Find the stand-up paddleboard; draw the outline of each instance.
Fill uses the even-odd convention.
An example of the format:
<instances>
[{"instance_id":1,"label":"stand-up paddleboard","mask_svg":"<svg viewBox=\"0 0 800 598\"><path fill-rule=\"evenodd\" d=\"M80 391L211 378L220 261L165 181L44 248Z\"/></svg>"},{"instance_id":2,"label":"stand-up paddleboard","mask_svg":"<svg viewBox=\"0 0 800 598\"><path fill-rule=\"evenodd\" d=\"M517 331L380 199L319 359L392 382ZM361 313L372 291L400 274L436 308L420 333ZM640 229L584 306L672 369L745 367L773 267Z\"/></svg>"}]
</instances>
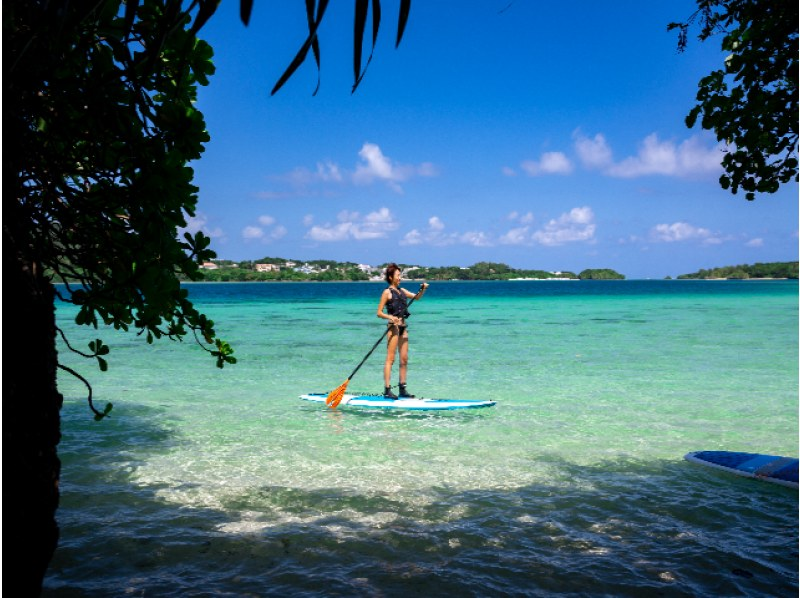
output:
<instances>
[{"instance_id":1,"label":"stand-up paddleboard","mask_svg":"<svg viewBox=\"0 0 800 598\"><path fill-rule=\"evenodd\" d=\"M798 489L798 459L794 458L752 453L721 451L699 451L686 454L685 459L691 462L729 472L738 475L770 482Z\"/></svg>"},{"instance_id":2,"label":"stand-up paddleboard","mask_svg":"<svg viewBox=\"0 0 800 598\"><path fill-rule=\"evenodd\" d=\"M419 398L388 399L381 395L357 394L345 394L338 406L385 409L424 411L441 410L451 410L490 407L497 403L491 400L466 400ZM299 396L301 400L316 402L325 405L329 393L310 393Z\"/></svg>"}]
</instances>

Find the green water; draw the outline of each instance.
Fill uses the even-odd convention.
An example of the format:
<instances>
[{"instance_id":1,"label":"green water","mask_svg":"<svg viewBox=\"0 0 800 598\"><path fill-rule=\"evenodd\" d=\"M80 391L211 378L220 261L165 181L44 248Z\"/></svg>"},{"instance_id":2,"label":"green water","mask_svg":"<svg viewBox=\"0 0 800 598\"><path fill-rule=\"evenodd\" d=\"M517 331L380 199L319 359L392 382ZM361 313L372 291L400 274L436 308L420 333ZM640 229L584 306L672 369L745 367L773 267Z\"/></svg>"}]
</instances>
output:
<instances>
[{"instance_id":1,"label":"green water","mask_svg":"<svg viewBox=\"0 0 800 598\"><path fill-rule=\"evenodd\" d=\"M337 595L341 596L472 595L797 595L797 491L701 468L682 459L693 450L731 450L798 456L798 282L585 281L569 282L436 283L412 310L409 388L419 396L498 400L492 409L451 413L379 413L342 409L334 411L296 399L302 392L331 390L343 382L384 330L375 315L381 284L192 284L190 294L235 348L239 364L221 370L192 342L148 345L133 334L103 333L112 348L110 372L102 374L62 348L63 362L91 377L97 403L114 402L113 418L97 424L90 419L83 385L63 375L62 505L59 514L63 538L47 579L45 595ZM379 348L350 384L349 390L381 391L383 350ZM79 346L97 335L86 328L71 334ZM65 305L57 314L65 327L75 312Z\"/></svg>"}]
</instances>

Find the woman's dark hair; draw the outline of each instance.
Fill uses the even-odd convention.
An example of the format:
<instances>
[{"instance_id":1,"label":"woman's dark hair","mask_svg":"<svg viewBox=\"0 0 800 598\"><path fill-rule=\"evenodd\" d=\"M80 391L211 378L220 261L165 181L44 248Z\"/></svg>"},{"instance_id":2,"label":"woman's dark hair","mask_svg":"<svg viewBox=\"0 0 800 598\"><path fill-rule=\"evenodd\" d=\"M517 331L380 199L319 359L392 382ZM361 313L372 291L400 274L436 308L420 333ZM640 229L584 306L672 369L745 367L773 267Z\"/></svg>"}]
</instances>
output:
<instances>
[{"instance_id":1,"label":"woman's dark hair","mask_svg":"<svg viewBox=\"0 0 800 598\"><path fill-rule=\"evenodd\" d=\"M385 279L387 283L391 283L391 281L395 271L399 271L402 269L398 265L394 263L390 263L387 267L385 271Z\"/></svg>"}]
</instances>

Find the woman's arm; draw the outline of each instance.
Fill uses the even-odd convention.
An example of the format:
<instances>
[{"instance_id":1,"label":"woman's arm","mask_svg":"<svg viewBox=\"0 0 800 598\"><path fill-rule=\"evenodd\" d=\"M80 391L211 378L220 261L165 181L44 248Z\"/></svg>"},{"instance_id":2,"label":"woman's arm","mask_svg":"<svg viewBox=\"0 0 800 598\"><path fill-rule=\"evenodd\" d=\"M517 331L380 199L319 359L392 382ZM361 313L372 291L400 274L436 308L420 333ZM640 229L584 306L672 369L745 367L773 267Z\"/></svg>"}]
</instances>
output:
<instances>
[{"instance_id":1,"label":"woman's arm","mask_svg":"<svg viewBox=\"0 0 800 598\"><path fill-rule=\"evenodd\" d=\"M407 298L412 298L419 299L423 296L425 291L429 285L426 283L422 283L419 292L415 294L403 288L402 290Z\"/></svg>"}]
</instances>

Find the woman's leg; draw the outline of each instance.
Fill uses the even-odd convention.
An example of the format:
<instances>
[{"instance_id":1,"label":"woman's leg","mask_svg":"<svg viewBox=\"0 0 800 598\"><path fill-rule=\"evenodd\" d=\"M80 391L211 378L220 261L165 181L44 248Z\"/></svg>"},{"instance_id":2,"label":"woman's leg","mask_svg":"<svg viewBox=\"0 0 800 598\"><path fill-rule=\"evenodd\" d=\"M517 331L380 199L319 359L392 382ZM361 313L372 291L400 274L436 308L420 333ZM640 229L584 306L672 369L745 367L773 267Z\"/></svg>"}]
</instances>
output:
<instances>
[{"instance_id":1,"label":"woman's leg","mask_svg":"<svg viewBox=\"0 0 800 598\"><path fill-rule=\"evenodd\" d=\"M387 341L387 353L384 368L384 386L388 388L391 386L391 371L393 364L395 354L397 350L398 340L397 328L393 326L388 332Z\"/></svg>"},{"instance_id":2,"label":"woman's leg","mask_svg":"<svg viewBox=\"0 0 800 598\"><path fill-rule=\"evenodd\" d=\"M399 373L399 383L405 386L407 379L408 351L408 334L405 330L402 335L399 336L399 342L398 340L400 358Z\"/></svg>"}]
</instances>

